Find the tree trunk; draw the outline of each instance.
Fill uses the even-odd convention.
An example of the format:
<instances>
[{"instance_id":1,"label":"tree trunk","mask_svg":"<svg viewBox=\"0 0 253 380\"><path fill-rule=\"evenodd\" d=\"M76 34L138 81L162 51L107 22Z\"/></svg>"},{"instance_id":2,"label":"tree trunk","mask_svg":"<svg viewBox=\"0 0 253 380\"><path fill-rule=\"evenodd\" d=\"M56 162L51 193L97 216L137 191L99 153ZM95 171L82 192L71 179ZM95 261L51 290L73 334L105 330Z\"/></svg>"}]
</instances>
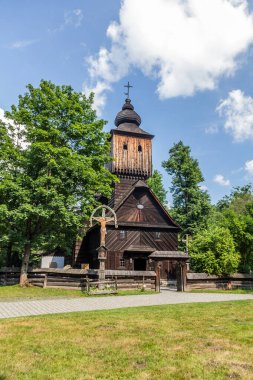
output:
<instances>
[{"instance_id":1,"label":"tree trunk","mask_svg":"<svg viewBox=\"0 0 253 380\"><path fill-rule=\"evenodd\" d=\"M25 244L23 260L22 261L20 277L20 286L22 286L23 287L28 285L28 278L27 273L28 275L28 269L29 261L31 250L31 246L30 242Z\"/></svg>"}]
</instances>

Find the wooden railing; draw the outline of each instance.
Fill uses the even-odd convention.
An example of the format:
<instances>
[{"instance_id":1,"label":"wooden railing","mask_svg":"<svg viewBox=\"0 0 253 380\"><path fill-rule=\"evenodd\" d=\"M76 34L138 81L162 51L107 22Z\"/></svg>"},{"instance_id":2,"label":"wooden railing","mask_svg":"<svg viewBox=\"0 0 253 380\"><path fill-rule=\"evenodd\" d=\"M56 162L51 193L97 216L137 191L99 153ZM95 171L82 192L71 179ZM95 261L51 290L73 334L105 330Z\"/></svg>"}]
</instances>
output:
<instances>
[{"instance_id":1,"label":"wooden railing","mask_svg":"<svg viewBox=\"0 0 253 380\"><path fill-rule=\"evenodd\" d=\"M226 290L233 289L253 289L253 275L247 274L238 273L228 276L220 276L210 275L203 273L193 273L189 272L187 275L187 290L202 289L207 289L205 290L214 289L222 289Z\"/></svg>"},{"instance_id":2,"label":"wooden railing","mask_svg":"<svg viewBox=\"0 0 253 380\"><path fill-rule=\"evenodd\" d=\"M105 281L98 281L98 271L96 270L62 269L31 269L28 273L28 278L31 285L47 288L58 288L82 290L90 292L97 288L102 288L115 291L126 289L146 289L148 290L155 289L155 283L156 277L154 272L126 271L105 271ZM13 285L19 283L20 269L18 268L0 268L0 285Z\"/></svg>"}]
</instances>

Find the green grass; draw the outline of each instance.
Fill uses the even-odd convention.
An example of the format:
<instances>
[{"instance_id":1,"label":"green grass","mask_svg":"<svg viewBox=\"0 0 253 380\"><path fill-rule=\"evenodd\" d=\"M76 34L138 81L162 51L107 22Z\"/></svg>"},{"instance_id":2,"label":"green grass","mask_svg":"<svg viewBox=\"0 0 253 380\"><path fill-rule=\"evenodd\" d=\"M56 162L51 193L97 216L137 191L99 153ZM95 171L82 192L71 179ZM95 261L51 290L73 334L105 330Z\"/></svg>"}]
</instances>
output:
<instances>
[{"instance_id":1,"label":"green grass","mask_svg":"<svg viewBox=\"0 0 253 380\"><path fill-rule=\"evenodd\" d=\"M234 301L234 302L191 304L135 308L24 318L0 320L0 380L96 380L147 380L180 380L187 379L198 380L253 379L253 301Z\"/></svg>"},{"instance_id":2,"label":"green grass","mask_svg":"<svg viewBox=\"0 0 253 380\"><path fill-rule=\"evenodd\" d=\"M253 294L253 290L239 289L228 290L224 289L211 289L207 290L199 289L189 291L192 293L218 293L235 294Z\"/></svg>"},{"instance_id":3,"label":"green grass","mask_svg":"<svg viewBox=\"0 0 253 380\"><path fill-rule=\"evenodd\" d=\"M48 288L41 288L33 286L25 288L22 288L18 285L11 286L0 286L0 302L2 301L26 299L39 299L43 298L43 299L63 297L72 297L70 298L79 297L91 297L87 292L79 290L71 290ZM125 295L134 295L147 294L154 293L154 291L150 291L132 290L121 290L114 296ZM91 295L94 296L98 297L101 295Z\"/></svg>"}]
</instances>

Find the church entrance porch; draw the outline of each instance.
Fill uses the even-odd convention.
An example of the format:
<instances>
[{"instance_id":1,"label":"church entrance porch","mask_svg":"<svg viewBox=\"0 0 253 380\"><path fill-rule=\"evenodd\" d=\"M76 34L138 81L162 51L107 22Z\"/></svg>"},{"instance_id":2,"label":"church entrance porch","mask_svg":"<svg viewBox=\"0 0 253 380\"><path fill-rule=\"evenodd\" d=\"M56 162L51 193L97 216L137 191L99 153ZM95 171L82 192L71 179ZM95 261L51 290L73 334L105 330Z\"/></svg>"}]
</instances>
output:
<instances>
[{"instance_id":1,"label":"church entrance porch","mask_svg":"<svg viewBox=\"0 0 253 380\"><path fill-rule=\"evenodd\" d=\"M186 286L186 280L187 264L185 264L189 261L189 257L187 253L178 251L155 251L155 252L150 253L149 258L155 261L155 265L157 278L161 279L161 271L163 263L168 262L173 262L173 267L175 264L176 283L176 287L177 291L184 291ZM167 280L169 280L169 277L167 277Z\"/></svg>"},{"instance_id":2,"label":"church entrance porch","mask_svg":"<svg viewBox=\"0 0 253 380\"><path fill-rule=\"evenodd\" d=\"M154 248L147 246L134 245L130 245L127 249L125 249L123 257L128 261L129 265L129 270L140 271L146 271L155 270L149 264L149 256L154 250Z\"/></svg>"},{"instance_id":3,"label":"church entrance porch","mask_svg":"<svg viewBox=\"0 0 253 380\"><path fill-rule=\"evenodd\" d=\"M133 266L135 271L146 271L147 269L147 260L143 258L137 258L133 259Z\"/></svg>"}]
</instances>

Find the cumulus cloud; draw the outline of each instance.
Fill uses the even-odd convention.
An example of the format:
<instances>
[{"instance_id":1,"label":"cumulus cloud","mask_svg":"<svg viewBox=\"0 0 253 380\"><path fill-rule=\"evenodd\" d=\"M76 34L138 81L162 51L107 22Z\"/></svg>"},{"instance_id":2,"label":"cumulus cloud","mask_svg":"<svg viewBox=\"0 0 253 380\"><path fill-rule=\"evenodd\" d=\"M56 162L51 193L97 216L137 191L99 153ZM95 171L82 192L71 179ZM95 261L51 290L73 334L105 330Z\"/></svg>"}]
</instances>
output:
<instances>
[{"instance_id":1,"label":"cumulus cloud","mask_svg":"<svg viewBox=\"0 0 253 380\"><path fill-rule=\"evenodd\" d=\"M0 110L0 121L1 119L4 123L8 123L9 121L5 116L5 112L1 107Z\"/></svg>"},{"instance_id":2,"label":"cumulus cloud","mask_svg":"<svg viewBox=\"0 0 253 380\"><path fill-rule=\"evenodd\" d=\"M213 181L218 184L222 186L230 186L230 181L229 179L225 179L225 177L223 175L219 174L218 174L214 177Z\"/></svg>"},{"instance_id":3,"label":"cumulus cloud","mask_svg":"<svg viewBox=\"0 0 253 380\"><path fill-rule=\"evenodd\" d=\"M104 107L106 103L106 98L105 91L107 91L111 90L111 86L107 83L106 82L98 81L95 87L90 87L85 84L83 86L83 93L88 96L91 92L94 92L94 101L93 106L96 110L97 116L101 116L102 112L102 110Z\"/></svg>"},{"instance_id":4,"label":"cumulus cloud","mask_svg":"<svg viewBox=\"0 0 253 380\"><path fill-rule=\"evenodd\" d=\"M234 141L238 142L242 142L248 139L253 139L253 98L245 95L240 89L231 91L226 99L220 101L220 103L217 108L218 113L225 118L225 122L224 127L227 132L232 134Z\"/></svg>"},{"instance_id":5,"label":"cumulus cloud","mask_svg":"<svg viewBox=\"0 0 253 380\"><path fill-rule=\"evenodd\" d=\"M1 120L6 124L8 128L7 130L8 134L12 140L15 145L21 147L21 149L25 149L28 145L28 144L25 138L25 127L24 125L16 124L11 120L5 117L5 112L1 107L0 109L0 120Z\"/></svg>"},{"instance_id":6,"label":"cumulus cloud","mask_svg":"<svg viewBox=\"0 0 253 380\"><path fill-rule=\"evenodd\" d=\"M157 80L157 92L160 99L164 99L179 96L189 96L198 91L214 89L221 75L232 75L238 66L238 56L245 51L253 41L253 18L248 9L246 0L157 0L122 0L118 22L112 21L107 30L107 36L110 40L112 46L108 49L101 47L97 55L88 58L89 72L95 87L98 81L110 85L122 78L133 68L137 68L145 75Z\"/></svg>"},{"instance_id":7,"label":"cumulus cloud","mask_svg":"<svg viewBox=\"0 0 253 380\"><path fill-rule=\"evenodd\" d=\"M248 175L249 174L251 176L253 176L253 160L248 160L250 161L246 161L245 166L244 168Z\"/></svg>"}]
</instances>

